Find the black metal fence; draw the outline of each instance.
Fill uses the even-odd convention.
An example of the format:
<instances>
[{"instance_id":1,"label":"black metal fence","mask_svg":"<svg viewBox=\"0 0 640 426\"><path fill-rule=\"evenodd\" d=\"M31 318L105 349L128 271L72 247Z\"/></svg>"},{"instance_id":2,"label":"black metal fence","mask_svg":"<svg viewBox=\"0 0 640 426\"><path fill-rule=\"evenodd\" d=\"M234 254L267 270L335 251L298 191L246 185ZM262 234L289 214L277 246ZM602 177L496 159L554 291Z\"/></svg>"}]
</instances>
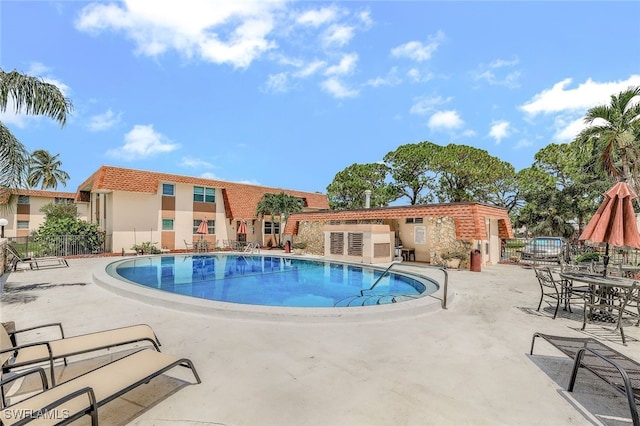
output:
<instances>
[{"instance_id":1,"label":"black metal fence","mask_svg":"<svg viewBox=\"0 0 640 426\"><path fill-rule=\"evenodd\" d=\"M605 254L606 246L594 245L584 242L573 243L562 240L541 238L530 238L528 239L508 239L502 241L501 262L537 265L538 264L559 264L561 260L568 263L573 262L591 261L602 262ZM624 249L616 247L609 247L610 262L623 264L640 265L640 250L634 249Z\"/></svg>"},{"instance_id":2,"label":"black metal fence","mask_svg":"<svg viewBox=\"0 0 640 426\"><path fill-rule=\"evenodd\" d=\"M98 237L90 237L78 235L41 236L34 238L33 236L9 238L10 243L19 252L21 256L28 257L59 256L70 256L97 255L112 252L111 245L112 240L111 235L102 234Z\"/></svg>"}]
</instances>

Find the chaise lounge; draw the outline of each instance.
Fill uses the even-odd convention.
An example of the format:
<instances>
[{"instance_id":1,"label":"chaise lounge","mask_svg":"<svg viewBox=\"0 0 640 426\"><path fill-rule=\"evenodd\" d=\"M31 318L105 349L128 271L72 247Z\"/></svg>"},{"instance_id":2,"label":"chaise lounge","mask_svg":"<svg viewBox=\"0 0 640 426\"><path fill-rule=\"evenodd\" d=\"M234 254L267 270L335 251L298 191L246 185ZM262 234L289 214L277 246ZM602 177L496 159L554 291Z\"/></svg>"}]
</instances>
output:
<instances>
[{"instance_id":1,"label":"chaise lounge","mask_svg":"<svg viewBox=\"0 0 640 426\"><path fill-rule=\"evenodd\" d=\"M49 366L51 383L55 386L54 361L61 359L67 364L67 357L78 355L115 347L140 343L150 343L158 352L160 343L150 325L141 324L70 337L65 337L61 323L54 323L18 330L7 330L4 326L0 326L0 364L4 373L17 368L47 362ZM24 332L40 329L48 327L56 327L60 329L61 338L53 340L33 342L18 345L17 335Z\"/></svg>"},{"instance_id":2,"label":"chaise lounge","mask_svg":"<svg viewBox=\"0 0 640 426\"><path fill-rule=\"evenodd\" d=\"M571 377L567 388L568 392L573 392L579 369L583 368L591 372L626 396L629 406L631 419L634 426L640 426L640 418L638 412L637 405L640 401L640 363L592 338L555 336L537 332L533 335L530 352L532 356L536 338L541 338L549 343L566 355L574 360Z\"/></svg>"},{"instance_id":3,"label":"chaise lounge","mask_svg":"<svg viewBox=\"0 0 640 426\"><path fill-rule=\"evenodd\" d=\"M145 383L178 365L189 368L193 374L197 383L202 382L192 362L185 358L178 358L147 348L138 351L51 388L47 389L46 377L42 369L32 370L41 374L44 391L4 408L0 424L5 425L20 425L33 421L39 424L67 424L89 414L93 426L98 425L98 408ZM13 380L0 381L0 387Z\"/></svg>"},{"instance_id":4,"label":"chaise lounge","mask_svg":"<svg viewBox=\"0 0 640 426\"><path fill-rule=\"evenodd\" d=\"M10 263L12 271L16 271L18 264L23 263L28 264L31 269L38 269L48 267L69 267L68 262L62 257L57 256L37 257L21 257L17 250L10 245L7 245L7 250L12 256Z\"/></svg>"}]
</instances>

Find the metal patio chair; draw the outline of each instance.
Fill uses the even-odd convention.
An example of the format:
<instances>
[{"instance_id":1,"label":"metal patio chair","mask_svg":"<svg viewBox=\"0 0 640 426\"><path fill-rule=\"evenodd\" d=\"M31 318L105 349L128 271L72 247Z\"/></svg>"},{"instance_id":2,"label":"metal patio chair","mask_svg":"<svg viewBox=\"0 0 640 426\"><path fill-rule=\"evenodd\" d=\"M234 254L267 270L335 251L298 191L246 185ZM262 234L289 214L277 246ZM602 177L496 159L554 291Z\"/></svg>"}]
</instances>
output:
<instances>
[{"instance_id":1,"label":"metal patio chair","mask_svg":"<svg viewBox=\"0 0 640 426\"><path fill-rule=\"evenodd\" d=\"M580 300L584 303L585 299L590 297L590 290L589 286L579 286L574 287L571 281L560 278L555 278L550 268L534 268L535 273L540 285L541 295L537 311L539 311L545 297L554 300L556 305L553 318L556 318L561 303L564 303L564 309L571 312L571 300Z\"/></svg>"}]
</instances>

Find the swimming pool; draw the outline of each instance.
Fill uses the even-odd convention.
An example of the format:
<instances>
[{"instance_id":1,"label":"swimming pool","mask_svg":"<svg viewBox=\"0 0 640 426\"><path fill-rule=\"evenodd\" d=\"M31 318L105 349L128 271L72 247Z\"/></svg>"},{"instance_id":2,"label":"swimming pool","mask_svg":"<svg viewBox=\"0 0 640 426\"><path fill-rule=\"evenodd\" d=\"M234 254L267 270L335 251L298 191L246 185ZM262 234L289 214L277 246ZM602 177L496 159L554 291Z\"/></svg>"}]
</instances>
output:
<instances>
[{"instance_id":1,"label":"swimming pool","mask_svg":"<svg viewBox=\"0 0 640 426\"><path fill-rule=\"evenodd\" d=\"M439 287L435 281L398 273L383 274L383 270L366 265L357 265L326 261L274 256L256 255L207 254L203 255L182 255L154 256L130 259L109 264L106 271L110 276L131 283L175 294L228 303L291 307L348 307L390 304L419 298L434 293Z\"/></svg>"}]
</instances>

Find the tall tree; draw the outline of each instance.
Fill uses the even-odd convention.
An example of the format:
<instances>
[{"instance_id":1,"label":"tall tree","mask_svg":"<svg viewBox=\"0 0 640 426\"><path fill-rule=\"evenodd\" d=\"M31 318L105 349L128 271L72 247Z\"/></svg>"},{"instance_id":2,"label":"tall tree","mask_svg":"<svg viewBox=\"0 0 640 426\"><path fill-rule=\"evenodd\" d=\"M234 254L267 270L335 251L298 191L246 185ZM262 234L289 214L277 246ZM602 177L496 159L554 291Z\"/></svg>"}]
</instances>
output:
<instances>
[{"instance_id":1,"label":"tall tree","mask_svg":"<svg viewBox=\"0 0 640 426\"><path fill-rule=\"evenodd\" d=\"M42 79L25 75L16 71L6 72L0 69L0 112L5 113L11 101L16 113L24 113L30 115L42 115L50 117L64 126L68 115L72 109L72 104L55 85L43 81ZM24 146L0 120L0 193L10 193L15 189L20 187L25 183L29 162L29 154Z\"/></svg>"},{"instance_id":2,"label":"tall tree","mask_svg":"<svg viewBox=\"0 0 640 426\"><path fill-rule=\"evenodd\" d=\"M60 154L52 155L47 150L37 150L32 153L28 173L27 182L30 187L36 187L39 183L42 189L57 189L59 183L65 186L67 181L70 177L66 172L60 169L62 163L58 158Z\"/></svg>"},{"instance_id":3,"label":"tall tree","mask_svg":"<svg viewBox=\"0 0 640 426\"><path fill-rule=\"evenodd\" d=\"M607 105L596 106L588 111L583 121L589 126L579 134L576 140L584 147L594 153L594 163L600 167L610 176L620 179L626 179L636 192L640 191L640 178L638 174L640 166L640 86L636 86L611 96L611 103Z\"/></svg>"},{"instance_id":4,"label":"tall tree","mask_svg":"<svg viewBox=\"0 0 640 426\"><path fill-rule=\"evenodd\" d=\"M336 174L333 181L327 188L327 195L332 209L356 209L365 207L365 190L372 190L370 202L372 207L377 207L386 206L397 198L397 193L395 187L386 181L389 173L389 169L386 165L379 163L371 163L367 164L353 164Z\"/></svg>"},{"instance_id":5,"label":"tall tree","mask_svg":"<svg viewBox=\"0 0 640 426\"><path fill-rule=\"evenodd\" d=\"M589 155L582 151L577 141L569 144L549 144L536 153L534 165L519 172L520 189L526 204L518 213L515 221L517 226L524 226L537 235L546 235L570 237L582 229L590 215L597 209L603 193L611 183L602 172L588 166Z\"/></svg>"},{"instance_id":6,"label":"tall tree","mask_svg":"<svg viewBox=\"0 0 640 426\"><path fill-rule=\"evenodd\" d=\"M472 201L486 203L490 203L495 200L491 195L496 193L496 182L514 177L516 172L510 164L488 154L488 152L474 147L463 145L450 144L438 150L430 161L432 167L438 178L439 187L436 192L440 202L451 202Z\"/></svg>"},{"instance_id":7,"label":"tall tree","mask_svg":"<svg viewBox=\"0 0 640 426\"><path fill-rule=\"evenodd\" d=\"M432 190L433 190L434 178L430 164L430 160L442 147L427 141L415 144L406 144L399 147L394 151L387 153L383 159L385 163L389 167L391 176L399 194L398 197L408 197L410 205L423 204L433 201Z\"/></svg>"}]
</instances>

